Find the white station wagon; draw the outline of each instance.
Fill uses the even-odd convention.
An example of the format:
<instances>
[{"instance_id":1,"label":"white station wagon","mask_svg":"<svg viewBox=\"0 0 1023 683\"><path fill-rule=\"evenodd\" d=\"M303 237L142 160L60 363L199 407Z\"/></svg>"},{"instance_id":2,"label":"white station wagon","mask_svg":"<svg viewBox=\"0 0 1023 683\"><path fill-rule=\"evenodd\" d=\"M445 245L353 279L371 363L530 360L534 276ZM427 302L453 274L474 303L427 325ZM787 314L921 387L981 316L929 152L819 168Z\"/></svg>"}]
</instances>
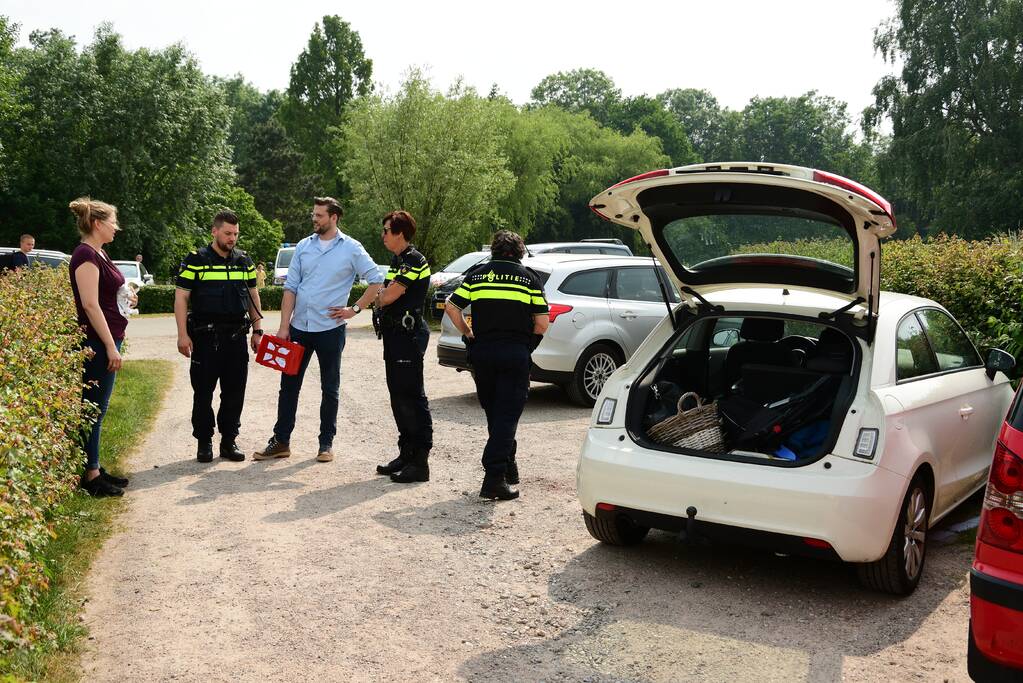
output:
<instances>
[{"instance_id":1,"label":"white station wagon","mask_svg":"<svg viewBox=\"0 0 1023 683\"><path fill-rule=\"evenodd\" d=\"M591 209L610 221L639 230L684 297L604 386L596 404L577 468L577 491L589 533L604 543L624 545L640 542L651 528L857 563L862 583L897 595L913 592L923 571L928 527L985 484L996 434L1013 394L1005 374L1015 364L1011 355L993 348L985 361L950 313L931 300L879 291L880 239L895 232L891 204L866 187L839 176L801 167L754 163L698 164L644 174L615 185L591 200ZM817 244L827 259L783 252L795 252ZM668 438L658 427L673 423L681 428Z\"/></svg>"}]
</instances>

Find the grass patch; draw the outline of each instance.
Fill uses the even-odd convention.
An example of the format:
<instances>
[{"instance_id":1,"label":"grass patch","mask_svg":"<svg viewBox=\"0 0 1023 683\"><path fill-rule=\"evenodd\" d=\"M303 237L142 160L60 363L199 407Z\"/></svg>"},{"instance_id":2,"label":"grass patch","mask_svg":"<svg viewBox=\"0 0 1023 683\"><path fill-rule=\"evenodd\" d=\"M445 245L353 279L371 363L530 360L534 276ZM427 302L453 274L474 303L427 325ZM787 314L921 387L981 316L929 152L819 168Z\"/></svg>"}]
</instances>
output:
<instances>
[{"instance_id":1,"label":"grass patch","mask_svg":"<svg viewBox=\"0 0 1023 683\"><path fill-rule=\"evenodd\" d=\"M45 559L50 586L33 610L31 621L42 625L48 635L11 657L9 679L0 673L0 680L18 680L74 681L78 679L78 654L86 629L80 618L84 597L84 586L92 560L113 528L112 522L122 505L122 499L93 499L80 490L56 514L62 521L57 528L57 535L46 548ZM101 464L112 473L122 474L122 460L150 429L170 383L174 365L168 361L125 361L118 375L103 427L101 442Z\"/></svg>"}]
</instances>

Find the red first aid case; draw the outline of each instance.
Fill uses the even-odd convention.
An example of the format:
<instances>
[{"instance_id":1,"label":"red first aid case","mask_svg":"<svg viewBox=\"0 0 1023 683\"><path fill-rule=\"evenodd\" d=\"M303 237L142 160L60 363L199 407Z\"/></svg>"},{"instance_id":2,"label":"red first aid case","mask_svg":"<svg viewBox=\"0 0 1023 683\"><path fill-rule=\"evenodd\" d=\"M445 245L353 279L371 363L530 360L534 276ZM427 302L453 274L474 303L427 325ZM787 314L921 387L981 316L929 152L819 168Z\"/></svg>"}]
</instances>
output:
<instances>
[{"instance_id":1,"label":"red first aid case","mask_svg":"<svg viewBox=\"0 0 1023 683\"><path fill-rule=\"evenodd\" d=\"M296 375L300 368L305 348L298 343L282 340L275 336L268 334L263 334L256 355L257 363L289 375Z\"/></svg>"}]
</instances>

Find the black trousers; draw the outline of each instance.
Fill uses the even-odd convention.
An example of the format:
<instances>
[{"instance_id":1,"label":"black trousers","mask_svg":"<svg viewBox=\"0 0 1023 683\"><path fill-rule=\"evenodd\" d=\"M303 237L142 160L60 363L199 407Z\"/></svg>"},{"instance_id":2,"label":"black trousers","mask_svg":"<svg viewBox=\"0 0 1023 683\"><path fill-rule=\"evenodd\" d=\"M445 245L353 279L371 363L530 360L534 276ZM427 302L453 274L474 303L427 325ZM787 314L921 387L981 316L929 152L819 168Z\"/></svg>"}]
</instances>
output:
<instances>
[{"instance_id":1,"label":"black trousers","mask_svg":"<svg viewBox=\"0 0 1023 683\"><path fill-rule=\"evenodd\" d=\"M190 377L193 390L193 405L192 416L193 436L200 440L212 440L215 424L224 440L233 440L238 436L247 378L248 360L247 335L243 332L233 335L226 332L195 331L191 335L193 346L190 370ZM219 380L220 386L220 403L215 422L212 406L213 394Z\"/></svg>"},{"instance_id":2,"label":"black trousers","mask_svg":"<svg viewBox=\"0 0 1023 683\"><path fill-rule=\"evenodd\" d=\"M422 321L415 331L411 333L401 329L385 329L383 333L385 372L392 411L399 435L398 442L399 454L404 458L412 456L412 451L417 450L423 458L432 447L432 418L423 380L423 361L429 338L428 328Z\"/></svg>"},{"instance_id":3,"label":"black trousers","mask_svg":"<svg viewBox=\"0 0 1023 683\"><path fill-rule=\"evenodd\" d=\"M487 416L488 440L482 455L482 463L487 475L495 476L504 474L510 462L514 462L517 448L515 437L518 423L528 398L530 363L530 349L523 343L482 340L472 344L469 351L469 358L473 369L479 403Z\"/></svg>"}]
</instances>

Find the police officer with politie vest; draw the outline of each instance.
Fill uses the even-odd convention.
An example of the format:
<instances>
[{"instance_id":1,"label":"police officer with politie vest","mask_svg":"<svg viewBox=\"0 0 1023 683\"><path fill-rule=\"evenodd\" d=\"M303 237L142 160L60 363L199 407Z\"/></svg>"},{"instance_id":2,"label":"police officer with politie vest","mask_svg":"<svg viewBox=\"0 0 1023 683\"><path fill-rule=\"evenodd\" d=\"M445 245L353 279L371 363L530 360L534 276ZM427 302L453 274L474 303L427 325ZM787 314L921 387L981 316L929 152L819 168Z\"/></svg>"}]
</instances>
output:
<instances>
[{"instance_id":1,"label":"police officer with politie vest","mask_svg":"<svg viewBox=\"0 0 1023 683\"><path fill-rule=\"evenodd\" d=\"M249 344L255 352L262 334L259 295L254 264L244 252L235 248L239 235L238 216L229 210L219 211L213 220L211 244L191 252L182 263L177 280L174 310L178 331L178 351L191 359L190 376L193 392L192 424L194 437L198 440L197 459L201 462L211 462L213 458L212 440L215 424L221 436L219 451L220 458L241 462L245 457L236 444L245 392L248 364L247 335L252 328ZM221 400L215 423L212 405L213 393L219 380Z\"/></svg>"},{"instance_id":2,"label":"police officer with politie vest","mask_svg":"<svg viewBox=\"0 0 1023 683\"><path fill-rule=\"evenodd\" d=\"M429 330L422 316L431 273L427 260L411 243L416 231L416 222L408 211L391 211L382 221L382 238L384 245L393 255L389 270L385 277L385 287L378 292L374 307L374 326L383 341L386 379L393 414L398 431L398 455L385 465L378 465L376 471L400 483L424 482L429 480L428 458L432 445L432 419L424 387L423 360L429 338Z\"/></svg>"},{"instance_id":3,"label":"police officer with politie vest","mask_svg":"<svg viewBox=\"0 0 1023 683\"><path fill-rule=\"evenodd\" d=\"M487 418L489 436L481 458L485 473L479 496L483 498L505 500L517 498L520 492L509 487L519 482L515 435L528 395L531 353L539 343L549 324L548 307L539 277L520 262L526 251L521 236L509 231L498 231L491 242L491 261L476 266L466 272L463 282L446 302L446 313L467 341L469 360L474 372L478 398ZM462 311L471 304L472 326L467 323Z\"/></svg>"}]
</instances>

